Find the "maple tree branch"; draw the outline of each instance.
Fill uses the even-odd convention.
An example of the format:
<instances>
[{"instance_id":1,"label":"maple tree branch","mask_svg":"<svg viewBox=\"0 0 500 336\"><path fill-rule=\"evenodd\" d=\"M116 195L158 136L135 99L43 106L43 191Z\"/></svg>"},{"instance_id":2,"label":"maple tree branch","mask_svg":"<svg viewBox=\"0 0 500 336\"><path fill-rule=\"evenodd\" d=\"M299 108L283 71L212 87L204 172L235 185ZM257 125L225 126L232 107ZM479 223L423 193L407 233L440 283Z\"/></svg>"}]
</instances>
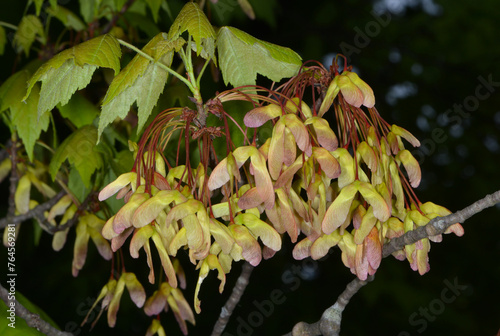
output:
<instances>
[{"instance_id":1,"label":"maple tree branch","mask_svg":"<svg viewBox=\"0 0 500 336\"><path fill-rule=\"evenodd\" d=\"M463 209L443 217L437 217L433 219L427 224L414 230L408 232L399 237L393 239L388 243L384 245L382 253L383 259L396 251L403 249L405 245L413 244L422 239L441 234L445 232L450 226L456 223L463 223L469 218L487 208L491 207L500 202L500 190L486 196ZM320 320L312 324L304 322L300 322L295 325L291 332L284 336L338 336L340 331L340 326L342 317L342 313L352 297L365 285L373 280L375 276L370 276L365 280L361 280L357 277L349 283L343 293L341 293L334 305L325 310Z\"/></svg>"},{"instance_id":2,"label":"maple tree branch","mask_svg":"<svg viewBox=\"0 0 500 336\"><path fill-rule=\"evenodd\" d=\"M309 324L305 322L300 322L295 325L292 331L284 336L317 336L321 335L328 336L339 336L340 328L342 317L342 313L345 308L352 298L361 288L374 279L373 274L365 280L361 280L357 277L350 282L346 287L346 289L338 296L336 303L324 311L320 320L312 324Z\"/></svg>"},{"instance_id":3,"label":"maple tree branch","mask_svg":"<svg viewBox=\"0 0 500 336\"><path fill-rule=\"evenodd\" d=\"M225 328L236 306L240 300L249 282L249 279L254 267L247 262L245 262L242 267L242 271L237 281L229 298L226 303L223 307L220 315L216 323L212 332L211 336L217 336L221 335Z\"/></svg>"},{"instance_id":4,"label":"maple tree branch","mask_svg":"<svg viewBox=\"0 0 500 336\"><path fill-rule=\"evenodd\" d=\"M8 216L0 220L0 229L5 227L9 224L18 224L31 218L36 218L40 220L40 218L44 218L43 214L58 202L66 193L64 190L62 190L52 198L44 203L38 205L34 208L23 214L16 216L10 217Z\"/></svg>"},{"instance_id":5,"label":"maple tree branch","mask_svg":"<svg viewBox=\"0 0 500 336\"><path fill-rule=\"evenodd\" d=\"M50 226L46 228L49 233L53 234L59 231L62 231L73 226L78 222L79 218L88 207L89 203L97 194L94 190L87 195L87 196L84 201L80 204L77 210L71 219L70 219L64 224L56 226Z\"/></svg>"},{"instance_id":6,"label":"maple tree branch","mask_svg":"<svg viewBox=\"0 0 500 336\"><path fill-rule=\"evenodd\" d=\"M488 195L463 209L449 215L442 217L437 217L433 219L427 224L414 230L410 231L399 237L394 238L388 243L384 245L382 255L384 258L396 251L401 249L406 245L412 244L422 239L441 234L445 232L450 226L456 223L462 223L469 218L487 208L491 207L500 202L500 189L494 193Z\"/></svg>"},{"instance_id":7,"label":"maple tree branch","mask_svg":"<svg viewBox=\"0 0 500 336\"><path fill-rule=\"evenodd\" d=\"M73 336L73 334L66 332L60 331L44 320L37 314L31 312L20 303L16 299L12 300L9 299L9 291L0 284L0 297L5 303L7 307L11 307L11 304L14 304L16 316L23 318L26 322L28 326L34 328L48 336Z\"/></svg>"},{"instance_id":8,"label":"maple tree branch","mask_svg":"<svg viewBox=\"0 0 500 336\"><path fill-rule=\"evenodd\" d=\"M366 280L361 280L357 277L353 280L347 285L345 290L341 293L334 305L325 310L319 322L321 334L325 336L338 336L340 331L342 317L342 313L345 308L352 298L361 288L374 279L374 275L370 275Z\"/></svg>"}]
</instances>

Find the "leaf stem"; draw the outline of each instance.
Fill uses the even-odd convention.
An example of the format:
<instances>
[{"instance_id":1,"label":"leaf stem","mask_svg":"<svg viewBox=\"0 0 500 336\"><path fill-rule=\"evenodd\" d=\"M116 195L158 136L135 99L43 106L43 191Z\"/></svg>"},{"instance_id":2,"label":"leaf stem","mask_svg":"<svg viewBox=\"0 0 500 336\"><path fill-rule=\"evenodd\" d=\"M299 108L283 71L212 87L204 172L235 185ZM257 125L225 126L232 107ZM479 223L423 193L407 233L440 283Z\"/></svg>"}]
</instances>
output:
<instances>
[{"instance_id":1,"label":"leaf stem","mask_svg":"<svg viewBox=\"0 0 500 336\"><path fill-rule=\"evenodd\" d=\"M200 72L196 81L196 85L199 89L200 85L201 78L206 68L210 61L210 59L207 59Z\"/></svg>"},{"instance_id":2,"label":"leaf stem","mask_svg":"<svg viewBox=\"0 0 500 336\"><path fill-rule=\"evenodd\" d=\"M18 27L14 25L4 21L0 21L0 26L4 26L4 27L12 29L17 31L18 29Z\"/></svg>"},{"instance_id":3,"label":"leaf stem","mask_svg":"<svg viewBox=\"0 0 500 336\"><path fill-rule=\"evenodd\" d=\"M120 39L117 39L119 43L125 46L134 51L145 58L157 64L158 66L166 71L180 80L185 84L186 84L193 94L195 94L195 89L191 82L187 80L187 79L176 72L162 63L157 61L152 57L136 47Z\"/></svg>"},{"instance_id":4,"label":"leaf stem","mask_svg":"<svg viewBox=\"0 0 500 336\"><path fill-rule=\"evenodd\" d=\"M187 71L188 79L191 84L193 89L191 89L197 106L198 114L197 118L201 125L205 126L206 122L207 114L203 106L203 101L200 90L199 85L199 77L197 80L194 74L191 53L192 52L191 45L191 35L189 38L186 49L187 50L181 49L179 53Z\"/></svg>"},{"instance_id":5,"label":"leaf stem","mask_svg":"<svg viewBox=\"0 0 500 336\"><path fill-rule=\"evenodd\" d=\"M200 95L199 87L197 84L197 80L195 79L192 62L191 51L191 36L190 36L187 44L186 51L182 49L180 51L180 55L183 62L185 66L188 77L189 82L190 82L194 89L192 91L197 102L198 103L202 104L201 93Z\"/></svg>"}]
</instances>

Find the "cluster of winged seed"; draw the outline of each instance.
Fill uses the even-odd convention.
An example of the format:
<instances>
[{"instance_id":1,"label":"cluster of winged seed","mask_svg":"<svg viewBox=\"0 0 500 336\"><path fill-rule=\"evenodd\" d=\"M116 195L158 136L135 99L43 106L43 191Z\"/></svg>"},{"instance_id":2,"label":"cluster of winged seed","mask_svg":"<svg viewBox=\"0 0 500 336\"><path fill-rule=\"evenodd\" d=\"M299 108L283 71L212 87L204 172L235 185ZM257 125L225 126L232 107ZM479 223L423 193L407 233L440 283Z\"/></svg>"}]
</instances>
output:
<instances>
[{"instance_id":1,"label":"cluster of winged seed","mask_svg":"<svg viewBox=\"0 0 500 336\"><path fill-rule=\"evenodd\" d=\"M269 122L273 125L272 135L260 147L252 143L235 148L210 171L202 162L195 169L187 164L169 168L160 152L149 151L143 154L143 168L122 175L102 190L98 198L104 200L115 194L126 201L121 210L108 220L102 230L103 236L111 241L112 250L117 251L132 234L129 249L132 257L138 258L140 248L145 250L150 271L149 282L154 283L151 242L157 250L170 288L177 288L180 266L174 267L173 259L181 248L186 250L192 263L200 270L195 296L195 310L200 313L199 288L210 270L217 269L221 292L233 261L245 260L255 266L281 249L282 238L286 234L295 245L292 256L297 259L309 258L318 259L326 255L331 247L338 246L342 252L342 262L362 280L375 273L381 262L383 245L391 239L428 223L432 218L449 214L449 210L430 202L421 204L412 190L419 185L421 174L419 164L405 147L404 140L417 147L419 141L403 128L385 123L374 107L375 100L372 89L354 73L345 70L331 81L318 112L314 111L299 97L285 98L281 101L264 100L244 116L244 125L249 128L258 128ZM429 270L428 255L430 247L428 238L394 253L395 258L408 260L412 268L422 274ZM460 236L464 232L459 223L448 229ZM153 169L155 174L136 173ZM337 135L330 125L336 122ZM184 319L190 319L189 314L184 314ZM154 163L145 168L145 162ZM429 239L440 241L438 236Z\"/></svg>"}]
</instances>

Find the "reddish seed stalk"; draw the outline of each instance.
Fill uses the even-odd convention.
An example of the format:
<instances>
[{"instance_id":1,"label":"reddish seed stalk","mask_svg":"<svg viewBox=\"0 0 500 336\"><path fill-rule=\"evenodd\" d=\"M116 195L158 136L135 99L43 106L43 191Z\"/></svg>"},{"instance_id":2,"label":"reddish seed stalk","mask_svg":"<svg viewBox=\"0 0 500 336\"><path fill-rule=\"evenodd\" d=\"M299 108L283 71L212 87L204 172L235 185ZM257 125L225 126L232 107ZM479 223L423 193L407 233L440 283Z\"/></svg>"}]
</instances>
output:
<instances>
[{"instance_id":1,"label":"reddish seed stalk","mask_svg":"<svg viewBox=\"0 0 500 336\"><path fill-rule=\"evenodd\" d=\"M233 117L224 111L224 116L230 119L239 129L243 135L245 140L246 140L249 145L251 144L249 138L248 140L247 134L242 128L234 119ZM229 129L226 127L226 133L227 137L230 137L229 133ZM226 126L227 122L227 121L224 117L225 126Z\"/></svg>"},{"instance_id":2,"label":"reddish seed stalk","mask_svg":"<svg viewBox=\"0 0 500 336\"><path fill-rule=\"evenodd\" d=\"M226 156L231 152L230 141L230 135L229 128L226 116L228 114L224 113L223 116L224 125L226 134Z\"/></svg>"},{"instance_id":3,"label":"reddish seed stalk","mask_svg":"<svg viewBox=\"0 0 500 336\"><path fill-rule=\"evenodd\" d=\"M176 158L176 166L180 165L179 164L179 158L181 143L183 136L184 129L182 128L181 128L178 142Z\"/></svg>"},{"instance_id":4,"label":"reddish seed stalk","mask_svg":"<svg viewBox=\"0 0 500 336\"><path fill-rule=\"evenodd\" d=\"M190 132L190 122L188 121L187 120L186 124L184 136L185 136L185 142L186 162L186 166L188 175L187 176L187 184L190 185L192 180L192 175L190 161L190 152L189 148Z\"/></svg>"},{"instance_id":5,"label":"reddish seed stalk","mask_svg":"<svg viewBox=\"0 0 500 336\"><path fill-rule=\"evenodd\" d=\"M406 178L398 165L396 165L400 176L400 179L403 180L404 184L403 186L407 195L408 195L409 201L410 202L416 206L419 211L423 214L423 212L421 211L419 206L421 203L415 193L409 182ZM408 206L410 205L409 203Z\"/></svg>"}]
</instances>

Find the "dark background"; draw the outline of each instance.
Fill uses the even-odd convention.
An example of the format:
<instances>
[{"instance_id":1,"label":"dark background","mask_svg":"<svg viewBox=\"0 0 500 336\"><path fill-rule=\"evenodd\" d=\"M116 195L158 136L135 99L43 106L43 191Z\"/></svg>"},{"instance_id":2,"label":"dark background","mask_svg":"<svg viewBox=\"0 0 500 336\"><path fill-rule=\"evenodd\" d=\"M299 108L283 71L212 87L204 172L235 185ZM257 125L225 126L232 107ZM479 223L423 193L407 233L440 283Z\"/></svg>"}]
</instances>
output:
<instances>
[{"instance_id":1,"label":"dark background","mask_svg":"<svg viewBox=\"0 0 500 336\"><path fill-rule=\"evenodd\" d=\"M232 0L220 1L234 8L221 17L212 11L212 19L217 24L231 24L259 38L292 48L305 59L323 60L343 51L360 75L375 91L377 109L388 122L404 127L420 139L424 148L413 154L420 160L423 179L416 193L422 202L431 201L456 211L500 188L500 107L500 42L500 7L497 1L442 1L438 0L374 1L253 1L257 17L255 21L248 20ZM375 279L355 296L343 314L342 335L496 335L500 327L500 270L499 207L493 207L475 216L464 224L465 236L446 235L442 243L432 245L430 256L431 271L423 277L412 271L407 263L388 258L383 261ZM255 269L249 286L226 329L228 335L279 335L289 332L298 321L316 322L326 308L333 304L353 276L342 264L339 250L334 248L324 261L294 261L291 257L291 243L286 245L272 260L265 261ZM76 280L71 275L72 241L59 253L51 251L49 235L43 234L39 247L34 246L29 222L23 225L18 245L18 290L44 309L62 328L79 323L109 276L109 265L100 258L92 246L85 266ZM237 277L239 263L228 276L225 293L219 295L215 273L211 273L201 289L202 314L197 317L197 326L189 327L190 335L208 335ZM91 333L87 325L80 329L82 335L143 335L149 319L124 294L116 328L108 330L104 315ZM0 20L17 25L25 5L3 0L0 9ZM13 50L7 50L0 68L0 82L4 82L11 70ZM169 313L164 323L168 336L181 334L173 317ZM189 277L188 288L194 289L196 276L187 260L182 260ZM1 199L6 208L8 182L3 181ZM449 283L458 284L459 291L454 294L446 289ZM182 1L171 1L172 9L180 8ZM494 82L488 93L483 81ZM188 290L186 296L191 304L193 290ZM468 106L460 114L457 103ZM140 264L135 271L146 272L145 266Z\"/></svg>"}]
</instances>

